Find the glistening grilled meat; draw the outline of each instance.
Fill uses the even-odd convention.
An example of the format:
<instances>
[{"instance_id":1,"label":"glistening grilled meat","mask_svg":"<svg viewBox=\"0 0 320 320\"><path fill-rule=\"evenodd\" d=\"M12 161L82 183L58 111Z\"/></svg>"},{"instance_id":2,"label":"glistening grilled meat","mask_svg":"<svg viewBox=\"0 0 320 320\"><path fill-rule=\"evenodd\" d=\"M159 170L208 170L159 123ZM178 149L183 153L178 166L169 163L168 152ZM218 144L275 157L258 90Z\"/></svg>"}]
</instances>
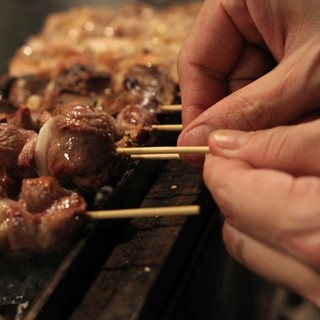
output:
<instances>
[{"instance_id":1,"label":"glistening grilled meat","mask_svg":"<svg viewBox=\"0 0 320 320\"><path fill-rule=\"evenodd\" d=\"M138 106L129 106L121 112L116 120L109 114L92 106L74 103L70 103L62 107L58 107L45 123L38 134L34 131L21 128L14 125L4 123L0 124L0 165L3 169L3 178L0 183L7 194L12 194L17 188L12 182L11 177L19 177L19 182L23 178L29 178L39 176L51 176L58 180L63 187L70 189L77 188L90 193L95 192L108 183L114 177L121 174L130 162L127 158L116 153L116 146L149 144L155 137L155 133L151 126L157 121L155 115Z\"/></svg>"},{"instance_id":2,"label":"glistening grilled meat","mask_svg":"<svg viewBox=\"0 0 320 320\"><path fill-rule=\"evenodd\" d=\"M57 108L54 113L50 118L42 127L39 133L35 155L37 169L40 175L49 175L55 177L65 188L79 188L88 192L95 192L107 183L116 173L121 161L123 158L115 152L115 142L117 135L114 119L108 114L102 111L98 111L87 105L69 104L61 108Z\"/></svg>"},{"instance_id":3,"label":"glistening grilled meat","mask_svg":"<svg viewBox=\"0 0 320 320\"><path fill-rule=\"evenodd\" d=\"M156 138L156 134L154 129L153 129L152 125L157 123L157 119L155 113L151 112L137 104L130 104L132 105L127 105L124 109L120 111L116 118L116 124L118 129L123 137L123 138L117 141L117 146L126 147L133 146L137 146L150 145L154 143Z\"/></svg>"},{"instance_id":4,"label":"glistening grilled meat","mask_svg":"<svg viewBox=\"0 0 320 320\"><path fill-rule=\"evenodd\" d=\"M22 189L20 199L16 201L3 197L0 198L0 251L7 253L36 253L49 252L57 249L75 239L79 232L86 224L88 219L85 214L86 207L86 203L83 198L76 193L67 191L61 187L57 181L51 177L40 177L42 178L28 179L23 180Z\"/></svg>"},{"instance_id":5,"label":"glistening grilled meat","mask_svg":"<svg viewBox=\"0 0 320 320\"><path fill-rule=\"evenodd\" d=\"M75 188L85 192L93 193L106 184L116 175L123 173L122 163L131 162L115 153L116 146L151 145L156 137L151 125L155 123L160 104L173 104L178 95L178 78L175 58L201 4L200 2L159 9L137 3L125 6L97 8L81 7L50 15L46 20L41 32L29 38L13 57L8 67L8 75L0 79L0 124L0 139L0 248L8 252L46 252L70 240L83 225L85 202L79 195L67 191L63 188ZM17 197L22 183L20 199L15 201L6 197Z\"/></svg>"},{"instance_id":6,"label":"glistening grilled meat","mask_svg":"<svg viewBox=\"0 0 320 320\"><path fill-rule=\"evenodd\" d=\"M201 1L197 2L189 2L183 5L173 5L167 8L160 9L139 3L135 3L113 7L108 6L102 7L80 7L50 15L46 20L40 33L29 38L25 45L18 50L11 61L9 67L9 73L13 76L19 76L29 74L47 74L51 77L61 70L76 64L83 64L96 71L102 71L117 76L120 84L123 80L123 74L134 64L155 65L162 65L168 67L168 76L178 83L177 71L175 66L176 58L182 42L186 36L197 12L201 5Z\"/></svg>"},{"instance_id":7,"label":"glistening grilled meat","mask_svg":"<svg viewBox=\"0 0 320 320\"><path fill-rule=\"evenodd\" d=\"M5 196L16 196L20 191L20 185L23 178L28 177L36 177L37 173L34 161L34 151L37 140L37 135L35 131L23 129L13 125L7 124L0 124L0 191L1 189L0 195Z\"/></svg>"},{"instance_id":8,"label":"glistening grilled meat","mask_svg":"<svg viewBox=\"0 0 320 320\"><path fill-rule=\"evenodd\" d=\"M37 139L37 133L31 130L23 129L13 125L2 123L0 126L0 166L5 167L9 167L19 169L22 174L25 170L29 177L36 175L34 164L34 150L36 145Z\"/></svg>"}]
</instances>

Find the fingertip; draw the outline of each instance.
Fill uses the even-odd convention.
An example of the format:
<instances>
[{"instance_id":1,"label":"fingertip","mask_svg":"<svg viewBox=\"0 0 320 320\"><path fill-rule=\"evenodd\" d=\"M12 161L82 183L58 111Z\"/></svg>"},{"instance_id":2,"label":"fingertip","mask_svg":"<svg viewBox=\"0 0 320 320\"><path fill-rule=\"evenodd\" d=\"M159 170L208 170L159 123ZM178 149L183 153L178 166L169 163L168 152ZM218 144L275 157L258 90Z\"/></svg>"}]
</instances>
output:
<instances>
[{"instance_id":1,"label":"fingertip","mask_svg":"<svg viewBox=\"0 0 320 320\"><path fill-rule=\"evenodd\" d=\"M185 163L193 167L198 169L202 169L203 167L204 160L204 156L200 154L196 155L188 154L180 154L180 159ZM190 144L184 144L184 139L185 139L182 132L178 138L177 143L178 146L186 146ZM189 139L185 140L188 141L188 140Z\"/></svg>"},{"instance_id":2,"label":"fingertip","mask_svg":"<svg viewBox=\"0 0 320 320\"><path fill-rule=\"evenodd\" d=\"M200 125L196 126L189 126L183 130L180 134L176 143L180 146L207 146L208 144L208 139L210 135L213 130L212 126L208 125Z\"/></svg>"},{"instance_id":3,"label":"fingertip","mask_svg":"<svg viewBox=\"0 0 320 320\"><path fill-rule=\"evenodd\" d=\"M189 104L183 103L182 108L182 121L184 125L184 127L188 127L189 126L191 128L196 126L199 125L198 122L194 122L207 108L207 106L210 106L213 99L209 97L208 98L208 102L207 102L200 104ZM194 94L187 91L188 92L182 93L184 102L185 101L192 101L196 99L200 99L192 95ZM202 98L204 97L203 93L202 95L201 94Z\"/></svg>"},{"instance_id":4,"label":"fingertip","mask_svg":"<svg viewBox=\"0 0 320 320\"><path fill-rule=\"evenodd\" d=\"M188 127L181 132L177 140L177 146L208 146L208 137L212 129L207 126L199 126L194 128L188 128ZM180 156L181 160L191 166L199 169L203 167L204 159L205 161L205 156L201 154L181 154Z\"/></svg>"}]
</instances>

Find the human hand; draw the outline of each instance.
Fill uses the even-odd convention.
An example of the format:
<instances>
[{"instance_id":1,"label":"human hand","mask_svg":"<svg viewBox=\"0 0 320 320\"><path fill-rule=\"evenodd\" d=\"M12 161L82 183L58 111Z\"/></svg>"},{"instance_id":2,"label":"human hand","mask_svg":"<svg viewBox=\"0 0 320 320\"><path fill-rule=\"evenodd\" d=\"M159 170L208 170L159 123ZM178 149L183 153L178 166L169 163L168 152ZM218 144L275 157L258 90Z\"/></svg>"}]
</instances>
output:
<instances>
[{"instance_id":1,"label":"human hand","mask_svg":"<svg viewBox=\"0 0 320 320\"><path fill-rule=\"evenodd\" d=\"M225 218L223 236L227 249L236 260L263 277L292 290L304 297L320 308L320 167L319 163L320 151L320 119L311 122L258 131L251 133L235 130L217 130L208 139L211 152L206 158L204 164L204 180Z\"/></svg>"},{"instance_id":2,"label":"human hand","mask_svg":"<svg viewBox=\"0 0 320 320\"><path fill-rule=\"evenodd\" d=\"M254 0L206 0L203 5L187 39L181 49L178 59L178 65L183 109L182 114L184 128L178 140L178 145L206 145L210 132L215 129L239 129L248 131L267 128L291 123L303 114L312 110L319 106L320 70L319 54L320 32L320 2L316 0L305 1L299 0L286 1ZM192 165L201 165L203 160L193 156L183 156L184 160Z\"/></svg>"}]
</instances>

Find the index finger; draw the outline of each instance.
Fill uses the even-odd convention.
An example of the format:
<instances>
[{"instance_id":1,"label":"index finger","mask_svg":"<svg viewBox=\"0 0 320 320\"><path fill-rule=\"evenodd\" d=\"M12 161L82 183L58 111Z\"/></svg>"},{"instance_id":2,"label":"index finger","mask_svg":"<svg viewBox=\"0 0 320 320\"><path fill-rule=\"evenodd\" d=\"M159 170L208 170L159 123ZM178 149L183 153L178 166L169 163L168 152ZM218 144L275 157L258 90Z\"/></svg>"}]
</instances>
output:
<instances>
[{"instance_id":1,"label":"index finger","mask_svg":"<svg viewBox=\"0 0 320 320\"><path fill-rule=\"evenodd\" d=\"M178 62L179 81L183 108L183 124L186 126L195 118L207 108L222 98L226 95L226 77L238 59L244 39L250 42L259 42L256 40L261 38L251 18L246 6L245 1L227 1L207 0L204 3L195 21L188 37L185 41L179 53Z\"/></svg>"}]
</instances>

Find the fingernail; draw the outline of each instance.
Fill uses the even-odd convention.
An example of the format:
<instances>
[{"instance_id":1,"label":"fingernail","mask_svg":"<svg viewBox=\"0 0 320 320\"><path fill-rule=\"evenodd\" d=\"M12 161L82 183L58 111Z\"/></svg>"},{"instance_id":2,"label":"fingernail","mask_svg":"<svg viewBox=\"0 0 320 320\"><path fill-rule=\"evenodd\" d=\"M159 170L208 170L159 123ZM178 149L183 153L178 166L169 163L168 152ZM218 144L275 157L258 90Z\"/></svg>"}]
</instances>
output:
<instances>
[{"instance_id":1,"label":"fingernail","mask_svg":"<svg viewBox=\"0 0 320 320\"><path fill-rule=\"evenodd\" d=\"M222 149L236 150L242 147L247 143L253 132L247 132L235 130L217 130L211 133L211 137L215 142L216 146Z\"/></svg>"}]
</instances>

